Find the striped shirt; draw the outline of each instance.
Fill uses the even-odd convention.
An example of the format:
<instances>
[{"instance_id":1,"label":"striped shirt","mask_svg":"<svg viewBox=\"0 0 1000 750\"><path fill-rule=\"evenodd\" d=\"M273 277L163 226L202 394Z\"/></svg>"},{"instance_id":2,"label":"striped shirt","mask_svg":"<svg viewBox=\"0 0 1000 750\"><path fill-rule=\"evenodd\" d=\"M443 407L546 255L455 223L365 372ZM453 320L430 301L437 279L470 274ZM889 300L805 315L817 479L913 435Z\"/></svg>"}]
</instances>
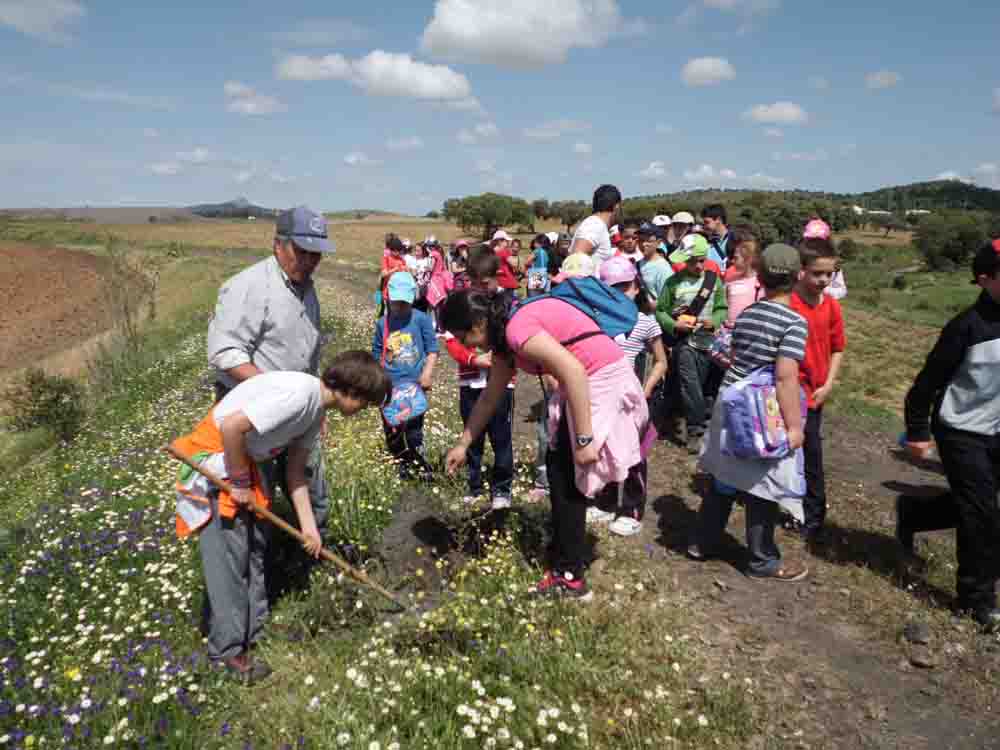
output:
<instances>
[{"instance_id":1,"label":"striped shirt","mask_svg":"<svg viewBox=\"0 0 1000 750\"><path fill-rule=\"evenodd\" d=\"M659 324L654 317L643 313L639 313L637 323L627 338L620 336L615 339L625 354L630 364L634 366L636 358L648 348L650 342L663 335Z\"/></svg>"},{"instance_id":2,"label":"striped shirt","mask_svg":"<svg viewBox=\"0 0 1000 750\"><path fill-rule=\"evenodd\" d=\"M787 306L773 301L763 300L748 307L737 320L732 335L732 352L733 362L724 379L723 388L728 386L762 367L774 365L778 357L787 357L801 363L805 358L805 348L809 325L802 316Z\"/></svg>"}]
</instances>

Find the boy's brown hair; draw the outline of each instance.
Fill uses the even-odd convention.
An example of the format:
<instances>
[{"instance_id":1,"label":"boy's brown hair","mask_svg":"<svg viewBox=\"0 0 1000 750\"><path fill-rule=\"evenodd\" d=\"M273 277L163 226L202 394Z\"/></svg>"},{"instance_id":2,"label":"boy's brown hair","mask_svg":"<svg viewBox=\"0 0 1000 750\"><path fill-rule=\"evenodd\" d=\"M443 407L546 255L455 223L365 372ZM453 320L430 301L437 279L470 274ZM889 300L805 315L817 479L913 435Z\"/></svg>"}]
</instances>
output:
<instances>
[{"instance_id":1,"label":"boy's brown hair","mask_svg":"<svg viewBox=\"0 0 1000 750\"><path fill-rule=\"evenodd\" d=\"M480 282L497 276L500 269L500 259L495 255L491 249L485 248L477 250L470 255L467 268L468 274L471 280Z\"/></svg>"},{"instance_id":2,"label":"boy's brown hair","mask_svg":"<svg viewBox=\"0 0 1000 750\"><path fill-rule=\"evenodd\" d=\"M807 268L820 258L832 258L837 259L839 256L833 243L830 239L818 238L805 238L799 242L798 248L801 264L803 268Z\"/></svg>"},{"instance_id":3,"label":"boy's brown hair","mask_svg":"<svg viewBox=\"0 0 1000 750\"><path fill-rule=\"evenodd\" d=\"M381 406L386 402L392 389L391 380L371 353L361 350L350 350L338 354L322 376L322 381L329 389L338 391L352 398L358 398L371 405Z\"/></svg>"},{"instance_id":4,"label":"boy's brown hair","mask_svg":"<svg viewBox=\"0 0 1000 750\"><path fill-rule=\"evenodd\" d=\"M754 264L753 261L760 252L760 244L758 238L753 229L749 226L744 224L735 226L730 228L727 248L734 248L733 255L739 250L748 251L751 268Z\"/></svg>"}]
</instances>

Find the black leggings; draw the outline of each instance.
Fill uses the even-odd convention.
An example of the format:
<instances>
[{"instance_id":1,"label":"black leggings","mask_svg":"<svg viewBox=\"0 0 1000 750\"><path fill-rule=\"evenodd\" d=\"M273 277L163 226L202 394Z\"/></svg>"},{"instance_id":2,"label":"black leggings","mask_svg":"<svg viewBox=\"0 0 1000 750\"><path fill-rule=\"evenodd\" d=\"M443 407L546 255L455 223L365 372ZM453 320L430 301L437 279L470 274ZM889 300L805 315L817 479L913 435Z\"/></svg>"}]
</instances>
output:
<instances>
[{"instance_id":1,"label":"black leggings","mask_svg":"<svg viewBox=\"0 0 1000 750\"><path fill-rule=\"evenodd\" d=\"M557 573L571 573L578 578L582 576L586 558L586 512L589 500L576 486L572 443L565 412L560 421L556 438L547 453L546 462L549 484L549 490L552 512L553 536L550 549L552 568Z\"/></svg>"}]
</instances>

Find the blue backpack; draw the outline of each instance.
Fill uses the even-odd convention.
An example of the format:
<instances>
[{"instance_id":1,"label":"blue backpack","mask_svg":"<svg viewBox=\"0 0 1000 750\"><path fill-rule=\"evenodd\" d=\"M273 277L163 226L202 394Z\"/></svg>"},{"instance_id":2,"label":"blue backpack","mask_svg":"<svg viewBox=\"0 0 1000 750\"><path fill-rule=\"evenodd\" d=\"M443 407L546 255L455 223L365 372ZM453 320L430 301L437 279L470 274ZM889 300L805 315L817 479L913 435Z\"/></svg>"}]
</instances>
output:
<instances>
[{"instance_id":1,"label":"blue backpack","mask_svg":"<svg viewBox=\"0 0 1000 750\"><path fill-rule=\"evenodd\" d=\"M520 303L515 311L543 299L558 299L571 305L590 317L606 335L613 339L620 335L628 336L636 325L638 318L638 310L634 302L620 291L591 276L566 279L552 288L550 292L532 297ZM596 332L581 335L560 343L566 346L597 334Z\"/></svg>"}]
</instances>

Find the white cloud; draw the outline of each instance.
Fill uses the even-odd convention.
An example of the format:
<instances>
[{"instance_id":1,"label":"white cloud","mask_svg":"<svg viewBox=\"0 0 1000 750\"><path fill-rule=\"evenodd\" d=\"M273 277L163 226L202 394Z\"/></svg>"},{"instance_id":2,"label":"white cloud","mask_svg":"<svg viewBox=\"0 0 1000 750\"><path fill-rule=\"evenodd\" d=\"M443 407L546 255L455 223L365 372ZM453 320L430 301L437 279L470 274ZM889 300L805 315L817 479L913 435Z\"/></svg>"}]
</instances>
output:
<instances>
[{"instance_id":1,"label":"white cloud","mask_svg":"<svg viewBox=\"0 0 1000 750\"><path fill-rule=\"evenodd\" d=\"M526 138L549 140L558 138L565 134L585 132L590 130L591 124L586 122L567 119L561 119L541 123L541 124L524 129L523 134Z\"/></svg>"},{"instance_id":2,"label":"white cloud","mask_svg":"<svg viewBox=\"0 0 1000 750\"><path fill-rule=\"evenodd\" d=\"M0 0L0 25L9 26L26 35L56 43L63 43L69 41L71 36L67 28L82 18L86 12L84 7L74 0Z\"/></svg>"},{"instance_id":3,"label":"white cloud","mask_svg":"<svg viewBox=\"0 0 1000 750\"><path fill-rule=\"evenodd\" d=\"M421 50L435 57L456 62L493 64L504 68L529 69L565 62L572 48L600 48L615 36L642 34L648 29L644 21L623 18L616 0L550 0L546 4L532 0L507 0L501 4L493 0L437 0L432 18L421 37Z\"/></svg>"},{"instance_id":4,"label":"white cloud","mask_svg":"<svg viewBox=\"0 0 1000 750\"><path fill-rule=\"evenodd\" d=\"M998 88L993 89L993 96L992 109L994 113L1000 114L1000 87L996 87Z\"/></svg>"},{"instance_id":5,"label":"white cloud","mask_svg":"<svg viewBox=\"0 0 1000 750\"><path fill-rule=\"evenodd\" d=\"M496 172L496 165L495 161L487 159L478 159L474 167L477 172L484 174L491 174Z\"/></svg>"},{"instance_id":6,"label":"white cloud","mask_svg":"<svg viewBox=\"0 0 1000 750\"><path fill-rule=\"evenodd\" d=\"M352 61L338 54L315 57L294 54L278 62L276 73L280 79L309 81L322 80L341 80L348 81L370 95L387 96L446 102L462 101L471 109L479 106L473 99L468 78L446 66L423 63L415 60L409 54L391 53L378 49L361 58Z\"/></svg>"},{"instance_id":7,"label":"white cloud","mask_svg":"<svg viewBox=\"0 0 1000 750\"><path fill-rule=\"evenodd\" d=\"M729 168L718 169L708 164L702 164L695 169L684 170L683 176L686 181L705 186L719 186L726 184L746 185L752 187L777 187L784 183L784 179L759 172L754 173L748 176L743 176L734 170Z\"/></svg>"},{"instance_id":8,"label":"white cloud","mask_svg":"<svg viewBox=\"0 0 1000 750\"><path fill-rule=\"evenodd\" d=\"M665 178L668 174L665 163L661 161L652 161L643 169L636 174L646 180L653 181Z\"/></svg>"},{"instance_id":9,"label":"white cloud","mask_svg":"<svg viewBox=\"0 0 1000 750\"><path fill-rule=\"evenodd\" d=\"M246 170L241 170L236 173L232 179L239 184L245 184L253 180L256 175L256 171L253 169L244 169Z\"/></svg>"},{"instance_id":10,"label":"white cloud","mask_svg":"<svg viewBox=\"0 0 1000 750\"><path fill-rule=\"evenodd\" d=\"M416 136L405 137L390 139L386 142L386 148L391 151L408 151L420 149L424 147L424 142L420 137Z\"/></svg>"},{"instance_id":11,"label":"white cloud","mask_svg":"<svg viewBox=\"0 0 1000 750\"><path fill-rule=\"evenodd\" d=\"M976 167L974 171L978 174L991 175L1000 174L1000 166L996 163L982 163Z\"/></svg>"},{"instance_id":12,"label":"white cloud","mask_svg":"<svg viewBox=\"0 0 1000 750\"><path fill-rule=\"evenodd\" d=\"M231 81L224 83L224 93L226 100L226 111L247 115L267 115L287 111L286 105L277 98L259 93L249 86L240 82Z\"/></svg>"},{"instance_id":13,"label":"white cloud","mask_svg":"<svg viewBox=\"0 0 1000 750\"><path fill-rule=\"evenodd\" d=\"M100 85L58 84L48 84L44 86L54 95L74 98L84 101L99 104L113 104L143 109L166 110L172 109L176 104L171 97L153 95L135 94Z\"/></svg>"},{"instance_id":14,"label":"white cloud","mask_svg":"<svg viewBox=\"0 0 1000 750\"><path fill-rule=\"evenodd\" d=\"M953 170L947 170L936 175L935 179L940 180L959 181L957 182L971 183L972 181L969 177L960 175L959 173Z\"/></svg>"},{"instance_id":15,"label":"white cloud","mask_svg":"<svg viewBox=\"0 0 1000 750\"><path fill-rule=\"evenodd\" d=\"M891 88L899 84L902 80L902 76L896 72L884 70L866 74L865 78L866 88L873 90L878 90Z\"/></svg>"},{"instance_id":16,"label":"white cloud","mask_svg":"<svg viewBox=\"0 0 1000 750\"><path fill-rule=\"evenodd\" d=\"M706 164L702 164L697 169L691 170L685 170L683 174L685 180L692 181L714 180L718 179L718 174L713 166Z\"/></svg>"},{"instance_id":17,"label":"white cloud","mask_svg":"<svg viewBox=\"0 0 1000 750\"><path fill-rule=\"evenodd\" d=\"M177 160L184 163L195 165L202 165L210 163L214 160L213 156L208 149L201 147L197 147L190 151L183 151L176 154Z\"/></svg>"},{"instance_id":18,"label":"white cloud","mask_svg":"<svg viewBox=\"0 0 1000 750\"><path fill-rule=\"evenodd\" d=\"M152 139L159 138L161 134L159 130L155 128L143 128L143 136Z\"/></svg>"},{"instance_id":19,"label":"white cloud","mask_svg":"<svg viewBox=\"0 0 1000 750\"><path fill-rule=\"evenodd\" d=\"M346 165L353 167L361 167L376 166L382 163L381 162L373 159L363 152L359 151L355 151L347 154L343 160Z\"/></svg>"},{"instance_id":20,"label":"white cloud","mask_svg":"<svg viewBox=\"0 0 1000 750\"><path fill-rule=\"evenodd\" d=\"M771 155L774 161L789 161L812 162L825 161L829 159L829 154L825 149L819 148L814 151L804 152L775 152Z\"/></svg>"},{"instance_id":21,"label":"white cloud","mask_svg":"<svg viewBox=\"0 0 1000 750\"><path fill-rule=\"evenodd\" d=\"M295 177L290 176L275 172L271 172L268 176L271 181L276 184L283 185L289 184L295 181Z\"/></svg>"},{"instance_id":22,"label":"white cloud","mask_svg":"<svg viewBox=\"0 0 1000 750\"><path fill-rule=\"evenodd\" d=\"M765 128L763 132L765 136L772 138L780 138L784 137L784 131L779 128L772 127L770 128Z\"/></svg>"},{"instance_id":23,"label":"white cloud","mask_svg":"<svg viewBox=\"0 0 1000 750\"><path fill-rule=\"evenodd\" d=\"M809 87L818 90L827 90L830 86L828 79L821 76L809 76L808 83Z\"/></svg>"},{"instance_id":24,"label":"white cloud","mask_svg":"<svg viewBox=\"0 0 1000 750\"><path fill-rule=\"evenodd\" d=\"M1000 189L1000 164L993 162L980 163L973 171L977 176L977 181L985 185L995 189Z\"/></svg>"},{"instance_id":25,"label":"white cloud","mask_svg":"<svg viewBox=\"0 0 1000 750\"><path fill-rule=\"evenodd\" d=\"M655 133L661 135L665 135L673 133L674 128L670 125L663 123L657 123L655 126Z\"/></svg>"},{"instance_id":26,"label":"white cloud","mask_svg":"<svg viewBox=\"0 0 1000 750\"><path fill-rule=\"evenodd\" d=\"M681 77L686 86L694 87L716 85L735 78L735 69L725 58L713 57L703 57L690 60L682 68Z\"/></svg>"},{"instance_id":27,"label":"white cloud","mask_svg":"<svg viewBox=\"0 0 1000 750\"><path fill-rule=\"evenodd\" d=\"M769 175L763 173L757 172L746 178L746 182L751 186L756 187L778 187L784 184L785 180L782 178Z\"/></svg>"},{"instance_id":28,"label":"white cloud","mask_svg":"<svg viewBox=\"0 0 1000 750\"><path fill-rule=\"evenodd\" d=\"M575 154L582 155L591 155L593 152L593 148L592 144L584 142L578 142L574 144L573 150Z\"/></svg>"},{"instance_id":29,"label":"white cloud","mask_svg":"<svg viewBox=\"0 0 1000 750\"><path fill-rule=\"evenodd\" d=\"M776 9L780 4L780 0L702 0L704 7L723 11L740 12L752 15L763 13Z\"/></svg>"},{"instance_id":30,"label":"white cloud","mask_svg":"<svg viewBox=\"0 0 1000 750\"><path fill-rule=\"evenodd\" d=\"M171 161L166 162L160 162L149 165L149 171L158 176L174 176L180 173L182 169L181 164Z\"/></svg>"},{"instance_id":31,"label":"white cloud","mask_svg":"<svg viewBox=\"0 0 1000 750\"><path fill-rule=\"evenodd\" d=\"M472 128L463 128L457 133L457 138L460 143L467 145L473 145L481 142L481 141L499 137L500 131L494 122L484 122L476 125Z\"/></svg>"},{"instance_id":32,"label":"white cloud","mask_svg":"<svg viewBox=\"0 0 1000 750\"><path fill-rule=\"evenodd\" d=\"M809 121L809 115L797 104L787 101L780 101L769 105L758 105L744 112L743 118L758 123L780 125L803 124Z\"/></svg>"},{"instance_id":33,"label":"white cloud","mask_svg":"<svg viewBox=\"0 0 1000 750\"><path fill-rule=\"evenodd\" d=\"M310 47L329 46L347 42L357 42L362 41L369 36L368 29L349 19L335 18L305 20L284 31L278 32L272 35L277 42L293 46Z\"/></svg>"}]
</instances>

